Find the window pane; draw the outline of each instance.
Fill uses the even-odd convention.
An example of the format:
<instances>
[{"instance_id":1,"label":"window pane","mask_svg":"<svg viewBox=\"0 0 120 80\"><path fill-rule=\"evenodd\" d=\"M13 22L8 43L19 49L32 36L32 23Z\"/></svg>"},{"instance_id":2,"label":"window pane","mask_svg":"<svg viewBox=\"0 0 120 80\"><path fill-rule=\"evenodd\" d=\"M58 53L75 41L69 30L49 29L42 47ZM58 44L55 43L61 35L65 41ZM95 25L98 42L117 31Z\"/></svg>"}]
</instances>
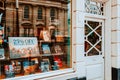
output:
<instances>
[{"instance_id":1,"label":"window pane","mask_svg":"<svg viewBox=\"0 0 120 80\"><path fill-rule=\"evenodd\" d=\"M43 13L42 12L42 8L40 6L38 9L38 19L42 19Z\"/></svg>"},{"instance_id":2,"label":"window pane","mask_svg":"<svg viewBox=\"0 0 120 80\"><path fill-rule=\"evenodd\" d=\"M85 24L85 56L89 56L100 55L102 54L102 48L101 50L102 44L102 22L88 21L86 19Z\"/></svg>"},{"instance_id":3,"label":"window pane","mask_svg":"<svg viewBox=\"0 0 120 80\"><path fill-rule=\"evenodd\" d=\"M46 4L47 1L43 0L29 1L20 1L18 10L12 6L9 5L14 3L8 0L7 0L6 13L6 18L4 12L0 9L0 15L2 15L2 11L3 13L3 17L5 18L1 20L0 29L0 79L19 77L34 74L42 73L46 72L50 72L67 69L72 67L71 64L71 52L70 48L71 44L71 23L70 10L71 4L70 6L70 1L65 0L59 1L55 1L53 0L49 1L51 7L49 7ZM61 5L61 4L66 5L63 10ZM9 11L8 9L8 5L10 9ZM34 4L38 4L39 5L34 5ZM58 6L61 6L61 7L58 8ZM57 4L60 3L60 5Z\"/></svg>"},{"instance_id":4,"label":"window pane","mask_svg":"<svg viewBox=\"0 0 120 80\"><path fill-rule=\"evenodd\" d=\"M54 20L55 18L55 9L53 8L50 9L50 14L51 20Z\"/></svg>"},{"instance_id":5,"label":"window pane","mask_svg":"<svg viewBox=\"0 0 120 80\"><path fill-rule=\"evenodd\" d=\"M29 6L25 6L24 9L24 18L29 18Z\"/></svg>"}]
</instances>

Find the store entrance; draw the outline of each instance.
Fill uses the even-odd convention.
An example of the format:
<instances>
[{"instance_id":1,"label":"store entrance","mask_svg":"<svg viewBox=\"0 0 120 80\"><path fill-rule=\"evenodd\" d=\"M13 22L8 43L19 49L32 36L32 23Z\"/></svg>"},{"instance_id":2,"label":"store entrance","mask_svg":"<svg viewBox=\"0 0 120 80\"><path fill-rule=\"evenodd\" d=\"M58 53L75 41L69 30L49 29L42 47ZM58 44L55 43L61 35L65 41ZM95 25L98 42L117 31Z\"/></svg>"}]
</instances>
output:
<instances>
[{"instance_id":1,"label":"store entrance","mask_svg":"<svg viewBox=\"0 0 120 80\"><path fill-rule=\"evenodd\" d=\"M86 18L85 20L85 24L84 28L85 32L85 49L86 65L87 80L97 80L95 79L100 80L104 80L104 20L92 19Z\"/></svg>"}]
</instances>

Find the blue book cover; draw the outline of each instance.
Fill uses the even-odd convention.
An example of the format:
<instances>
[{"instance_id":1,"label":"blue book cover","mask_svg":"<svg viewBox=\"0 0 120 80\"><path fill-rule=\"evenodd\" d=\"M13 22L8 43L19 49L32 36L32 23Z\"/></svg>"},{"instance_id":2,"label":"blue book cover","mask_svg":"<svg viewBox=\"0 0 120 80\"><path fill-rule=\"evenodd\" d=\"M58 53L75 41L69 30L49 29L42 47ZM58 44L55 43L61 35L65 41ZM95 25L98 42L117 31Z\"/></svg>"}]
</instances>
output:
<instances>
[{"instance_id":1,"label":"blue book cover","mask_svg":"<svg viewBox=\"0 0 120 80\"><path fill-rule=\"evenodd\" d=\"M0 59L5 59L4 53L4 49L0 49Z\"/></svg>"},{"instance_id":2,"label":"blue book cover","mask_svg":"<svg viewBox=\"0 0 120 80\"><path fill-rule=\"evenodd\" d=\"M30 62L27 60L23 62L24 74L27 74L25 75L30 74Z\"/></svg>"},{"instance_id":3,"label":"blue book cover","mask_svg":"<svg viewBox=\"0 0 120 80\"><path fill-rule=\"evenodd\" d=\"M50 48L48 44L44 44L42 45L43 53L46 54L50 54L51 52L50 53Z\"/></svg>"}]
</instances>

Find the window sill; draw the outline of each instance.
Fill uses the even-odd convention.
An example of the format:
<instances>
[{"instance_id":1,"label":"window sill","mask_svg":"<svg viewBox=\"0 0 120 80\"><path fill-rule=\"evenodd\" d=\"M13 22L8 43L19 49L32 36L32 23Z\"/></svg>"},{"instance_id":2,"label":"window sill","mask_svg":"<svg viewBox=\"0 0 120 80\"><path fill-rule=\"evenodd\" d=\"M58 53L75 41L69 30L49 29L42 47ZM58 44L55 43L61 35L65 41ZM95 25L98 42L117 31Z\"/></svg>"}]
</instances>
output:
<instances>
[{"instance_id":1,"label":"window sill","mask_svg":"<svg viewBox=\"0 0 120 80\"><path fill-rule=\"evenodd\" d=\"M72 68L68 68L70 69L59 70L47 72L42 73L34 74L23 76L11 78L5 79L6 80L24 80L22 79L26 80L30 80L42 78L46 78L56 76L58 76L62 74L74 73L74 70Z\"/></svg>"}]
</instances>

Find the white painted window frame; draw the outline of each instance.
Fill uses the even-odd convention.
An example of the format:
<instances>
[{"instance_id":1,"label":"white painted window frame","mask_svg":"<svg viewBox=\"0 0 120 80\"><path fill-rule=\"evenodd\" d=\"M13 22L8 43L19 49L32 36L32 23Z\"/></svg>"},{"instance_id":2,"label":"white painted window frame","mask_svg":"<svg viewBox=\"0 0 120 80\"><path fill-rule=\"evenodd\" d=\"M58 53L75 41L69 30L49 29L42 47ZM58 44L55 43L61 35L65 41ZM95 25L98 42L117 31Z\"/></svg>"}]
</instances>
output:
<instances>
[{"instance_id":1,"label":"white painted window frame","mask_svg":"<svg viewBox=\"0 0 120 80\"><path fill-rule=\"evenodd\" d=\"M96 18L92 18L92 15L90 18L86 17L85 16L85 20L89 21L98 22L102 22L102 26L101 24L102 28L102 35L101 33L102 38L101 43L102 41L102 47L101 52L102 50L102 55L101 56L105 57L104 56L104 30L105 32L104 27L105 27L104 24L105 19L104 18L96 19L98 18L94 19ZM95 56L99 56L97 55L92 55ZM85 57L89 57L91 56L87 56ZM93 47L95 47L94 45ZM100 56L100 54L98 55ZM94 28L94 30L95 30L95 29ZM96 43L95 42L95 44L96 44Z\"/></svg>"}]
</instances>

